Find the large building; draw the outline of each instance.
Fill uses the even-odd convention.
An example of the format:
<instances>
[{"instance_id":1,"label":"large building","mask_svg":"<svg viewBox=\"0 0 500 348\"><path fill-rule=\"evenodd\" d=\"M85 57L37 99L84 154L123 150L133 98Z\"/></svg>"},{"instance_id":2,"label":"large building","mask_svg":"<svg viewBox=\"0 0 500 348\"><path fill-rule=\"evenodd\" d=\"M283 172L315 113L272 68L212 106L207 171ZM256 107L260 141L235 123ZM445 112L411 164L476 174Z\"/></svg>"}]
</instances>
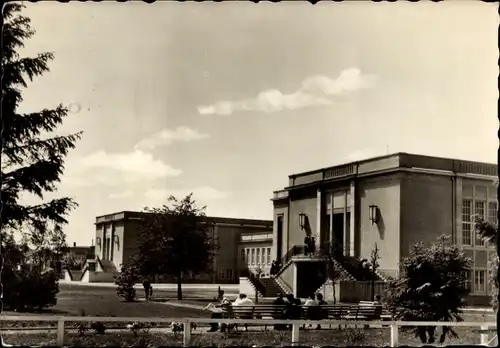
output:
<instances>
[{"instance_id":1,"label":"large building","mask_svg":"<svg viewBox=\"0 0 500 348\"><path fill-rule=\"evenodd\" d=\"M211 274L199 275L185 275L185 282L237 283L240 276L245 275L250 271L260 267L265 275L269 273L272 238L272 221L264 220L242 219L209 217L214 226L211 232L214 245L220 246L211 266ZM137 249L137 241L141 220L145 213L125 211L97 217L95 224L95 251L96 259L95 266L90 265L89 279L83 276L82 281L108 281L121 270L121 266ZM251 255L247 259L246 254Z\"/></svg>"},{"instance_id":2,"label":"large building","mask_svg":"<svg viewBox=\"0 0 500 348\"><path fill-rule=\"evenodd\" d=\"M398 153L289 176L289 183L286 188L274 193L274 221L272 259L283 259L283 266L277 280L282 287L299 295L316 290L321 282L315 284L306 276L312 265L311 259L299 258L306 233L314 237L319 248L333 242L342 252L345 259L358 260L369 257L376 242L380 250L380 276L397 276L400 260L408 254L415 242L433 243L441 233L450 235L454 243L459 244L473 261L473 268L468 277L473 296L486 297L492 290L488 283L488 261L496 249L477 238L474 229L473 215L478 215L493 222L497 222L497 192L496 183L498 172L497 165L491 164L402 153Z\"/></svg>"}]
</instances>

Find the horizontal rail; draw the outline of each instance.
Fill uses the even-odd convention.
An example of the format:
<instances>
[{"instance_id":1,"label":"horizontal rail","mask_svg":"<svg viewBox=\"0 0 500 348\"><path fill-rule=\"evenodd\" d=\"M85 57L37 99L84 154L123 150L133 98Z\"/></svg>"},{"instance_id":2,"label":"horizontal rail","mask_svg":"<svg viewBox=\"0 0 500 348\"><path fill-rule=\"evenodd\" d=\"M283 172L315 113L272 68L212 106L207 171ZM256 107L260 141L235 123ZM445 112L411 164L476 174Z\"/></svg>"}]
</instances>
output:
<instances>
[{"instance_id":1,"label":"horizontal rail","mask_svg":"<svg viewBox=\"0 0 500 348\"><path fill-rule=\"evenodd\" d=\"M358 325L381 325L388 326L392 325L405 326L441 326L464 327L487 325L488 326L496 326L496 322L434 322L412 321L376 321L346 320L312 320L302 319L298 320L286 319L221 319L215 319L215 321L222 323L240 323L269 325L276 324L298 324L300 325L312 323L325 324L351 324L355 321ZM61 316L33 316L0 316L0 321L57 321L61 320L68 321L97 322L145 322L170 323L175 322L206 323L210 323L214 322L213 318L173 318L151 317L95 317L87 316L83 317Z\"/></svg>"},{"instance_id":2,"label":"horizontal rail","mask_svg":"<svg viewBox=\"0 0 500 348\"><path fill-rule=\"evenodd\" d=\"M183 324L183 342L185 346L189 345L191 338L192 323L205 323L246 324L250 325L255 324L266 325L285 324L292 325L292 345L299 345L299 330L301 326L307 324L334 325L350 325L379 326L390 328L390 347L398 347L399 326L442 326L465 327L472 327L479 326L482 332L480 336L482 345L488 345L490 341L487 333L483 333L492 327L496 327L496 322L433 322L411 321L369 321L347 320L303 320L267 319L239 319L193 318L169 318L127 317L111 317L43 316L0 316L0 321L32 321L52 322L57 321L57 345L61 347L64 345L65 322L138 322L161 323L170 323L175 322Z\"/></svg>"}]
</instances>

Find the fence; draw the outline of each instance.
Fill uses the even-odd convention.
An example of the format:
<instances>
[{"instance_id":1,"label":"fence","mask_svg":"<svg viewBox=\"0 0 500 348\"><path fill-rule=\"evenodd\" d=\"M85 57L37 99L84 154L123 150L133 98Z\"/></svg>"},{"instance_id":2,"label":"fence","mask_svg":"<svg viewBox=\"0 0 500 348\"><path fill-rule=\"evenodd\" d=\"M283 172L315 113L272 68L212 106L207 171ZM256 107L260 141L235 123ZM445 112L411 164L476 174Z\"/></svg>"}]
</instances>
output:
<instances>
[{"instance_id":1,"label":"fence","mask_svg":"<svg viewBox=\"0 0 500 348\"><path fill-rule=\"evenodd\" d=\"M481 345L487 346L491 344L496 338L489 340L488 331L491 328L496 328L496 322L405 322L383 321L370 321L324 320L320 321L300 320L249 319L216 319L216 322L230 324L255 324L259 325L292 324L292 345L299 345L299 329L303 324L339 325L379 326L390 329L390 347L398 347L399 327L408 326L442 326L465 327L481 327L480 335ZM78 322L131 322L165 323L169 324L173 322L183 323L184 327L183 336L183 345L189 346L191 338L191 323L204 324L214 323L214 319L204 318L171 318L117 317L86 317L54 316L0 316L0 321L34 321L57 322L57 346L62 347L64 343L65 325L65 321Z\"/></svg>"}]
</instances>

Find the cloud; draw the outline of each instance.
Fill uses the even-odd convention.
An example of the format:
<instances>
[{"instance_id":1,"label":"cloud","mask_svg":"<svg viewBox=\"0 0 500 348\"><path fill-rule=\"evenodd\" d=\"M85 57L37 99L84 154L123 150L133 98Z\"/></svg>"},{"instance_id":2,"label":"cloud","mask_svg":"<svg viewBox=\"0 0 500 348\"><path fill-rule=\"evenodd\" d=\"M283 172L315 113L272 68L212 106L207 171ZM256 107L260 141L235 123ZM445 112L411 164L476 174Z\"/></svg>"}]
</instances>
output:
<instances>
[{"instance_id":1,"label":"cloud","mask_svg":"<svg viewBox=\"0 0 500 348\"><path fill-rule=\"evenodd\" d=\"M145 198L148 203L153 206L158 206L166 203L169 196L173 196L179 199L181 199L191 193L193 193L193 198L198 204L198 206L202 206L209 201L226 199L231 195L227 192L218 190L208 186L201 186L189 190L187 189L174 189L170 190L164 189L151 189L145 192L144 195Z\"/></svg>"},{"instance_id":2,"label":"cloud","mask_svg":"<svg viewBox=\"0 0 500 348\"><path fill-rule=\"evenodd\" d=\"M175 177L182 174L181 170L172 167L155 158L149 153L138 150L128 153L108 153L102 150L90 154L76 161L73 165L69 166L63 178L63 182L72 186L88 187L101 185L110 186L118 186L123 184L138 183L150 180L161 179L168 177Z\"/></svg>"},{"instance_id":3,"label":"cloud","mask_svg":"<svg viewBox=\"0 0 500 348\"><path fill-rule=\"evenodd\" d=\"M116 199L131 197L133 195L133 191L131 190L126 190L121 192L111 193L109 196L109 198Z\"/></svg>"},{"instance_id":4,"label":"cloud","mask_svg":"<svg viewBox=\"0 0 500 348\"><path fill-rule=\"evenodd\" d=\"M190 142L207 138L209 137L209 134L199 132L198 130L183 126L179 126L174 130L164 129L160 132L153 135L152 136L142 140L135 145L134 149L139 150L150 150L160 146L168 145L176 141Z\"/></svg>"},{"instance_id":5,"label":"cloud","mask_svg":"<svg viewBox=\"0 0 500 348\"><path fill-rule=\"evenodd\" d=\"M213 114L224 115L230 115L235 112L240 111L258 111L268 113L281 111L286 109L293 110L308 107L334 104L332 96L342 95L354 92L358 90L372 87L375 81L374 76L362 74L360 70L356 68L351 68L342 71L336 79L332 79L326 76L316 75L308 77L301 83L301 87L293 94L284 94L280 91L276 89L272 89L261 92L256 98L238 101L223 101L210 105L198 107L198 113L205 115Z\"/></svg>"}]
</instances>

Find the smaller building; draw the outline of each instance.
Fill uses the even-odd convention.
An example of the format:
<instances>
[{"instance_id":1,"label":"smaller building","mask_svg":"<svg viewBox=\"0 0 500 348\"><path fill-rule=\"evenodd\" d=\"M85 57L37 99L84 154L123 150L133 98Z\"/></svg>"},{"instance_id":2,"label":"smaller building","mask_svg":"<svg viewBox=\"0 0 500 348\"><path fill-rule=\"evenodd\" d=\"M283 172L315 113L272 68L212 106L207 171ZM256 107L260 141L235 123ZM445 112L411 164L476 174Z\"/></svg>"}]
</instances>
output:
<instances>
[{"instance_id":1,"label":"smaller building","mask_svg":"<svg viewBox=\"0 0 500 348\"><path fill-rule=\"evenodd\" d=\"M200 275L184 274L183 283L217 283L222 284L239 283L239 278L250 271L256 272L259 267L264 275L269 275L272 242L273 224L272 220L241 219L237 218L209 217L214 226L210 232L215 247L220 246L210 266L210 271ZM86 267L79 280L86 282L108 282L113 281L113 277L118 275L124 262L137 251L141 220L148 213L140 212L125 211L97 217L95 224L95 260L87 260ZM175 279L162 278L156 280L163 282L174 282ZM248 253L249 257L243 256L243 252Z\"/></svg>"}]
</instances>

